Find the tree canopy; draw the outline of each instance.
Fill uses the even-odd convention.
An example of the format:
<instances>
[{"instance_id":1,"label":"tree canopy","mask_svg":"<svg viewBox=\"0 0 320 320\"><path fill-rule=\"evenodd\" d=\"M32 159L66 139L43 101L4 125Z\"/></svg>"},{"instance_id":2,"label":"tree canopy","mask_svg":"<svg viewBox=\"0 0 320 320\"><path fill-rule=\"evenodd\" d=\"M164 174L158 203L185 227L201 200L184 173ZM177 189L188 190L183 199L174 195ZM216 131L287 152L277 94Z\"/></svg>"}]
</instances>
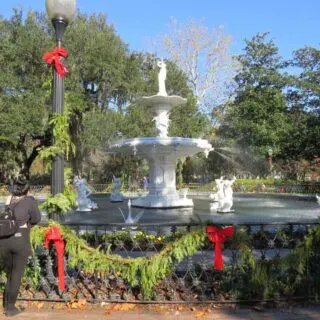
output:
<instances>
[{"instance_id":1,"label":"tree canopy","mask_svg":"<svg viewBox=\"0 0 320 320\"><path fill-rule=\"evenodd\" d=\"M137 136L154 135L154 126L151 121L152 116L149 110L136 104L136 97L155 94L157 89L157 79L156 56L142 52L131 52L103 14L86 15L79 13L75 21L66 30L64 45L68 51L69 57L66 63L70 73L65 79L65 109L68 114L70 135L76 147L76 151L69 161L75 172L81 172L97 153L107 158L105 151L109 142L117 137L118 132L122 132L126 137ZM32 164L36 158L41 147L51 145L52 135L49 123L51 112L52 71L42 60L43 54L54 48L54 38L52 25L43 14L30 11L25 16L21 10L15 10L10 19L0 18L0 32L2 39L0 46L0 60L2 67L0 78L0 129L1 153L0 167L2 180L13 174L21 172L28 176ZM198 136L202 134L202 117L197 108L191 91L187 85L185 74L173 63L168 60L168 77L167 82L168 92L189 97L187 114L184 109L176 111L172 118L173 130L183 136ZM189 125L187 127L180 117L187 117Z\"/></svg>"}]
</instances>

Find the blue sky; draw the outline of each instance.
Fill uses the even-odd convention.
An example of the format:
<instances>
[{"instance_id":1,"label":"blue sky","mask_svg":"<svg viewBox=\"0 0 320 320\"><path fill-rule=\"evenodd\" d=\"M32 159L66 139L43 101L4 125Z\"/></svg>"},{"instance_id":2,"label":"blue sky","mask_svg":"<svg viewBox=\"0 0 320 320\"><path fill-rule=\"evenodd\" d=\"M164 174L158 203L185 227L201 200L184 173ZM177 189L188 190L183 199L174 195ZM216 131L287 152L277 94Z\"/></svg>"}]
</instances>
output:
<instances>
[{"instance_id":1,"label":"blue sky","mask_svg":"<svg viewBox=\"0 0 320 320\"><path fill-rule=\"evenodd\" d=\"M190 18L205 19L205 24L210 28L219 25L224 25L227 34L233 37L232 53L240 53L244 46L243 38L250 38L257 32L269 31L280 50L280 54L287 58L291 56L292 51L307 45L319 48L320 40L320 0L195 0L164 0L160 1L150 0L77 0L77 6L81 12L92 13L102 12L107 14L108 21L114 25L115 29L122 39L134 50L147 51L151 49L150 44L151 39L165 32L171 17L177 18L179 22L183 22ZM39 11L45 11L45 0L1 0L0 14L6 17L10 16L14 7L21 8L25 11L32 9Z\"/></svg>"}]
</instances>

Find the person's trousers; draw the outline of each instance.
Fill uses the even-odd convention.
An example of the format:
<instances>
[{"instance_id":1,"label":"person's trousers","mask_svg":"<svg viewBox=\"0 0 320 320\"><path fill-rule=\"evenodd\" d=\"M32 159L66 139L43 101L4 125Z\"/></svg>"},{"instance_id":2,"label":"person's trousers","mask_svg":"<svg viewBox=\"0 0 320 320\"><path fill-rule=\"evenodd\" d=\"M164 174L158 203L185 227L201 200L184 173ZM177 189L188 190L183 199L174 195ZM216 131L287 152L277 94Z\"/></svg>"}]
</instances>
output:
<instances>
[{"instance_id":1,"label":"person's trousers","mask_svg":"<svg viewBox=\"0 0 320 320\"><path fill-rule=\"evenodd\" d=\"M7 279L5 290L3 296L3 307L8 310L14 308L17 298L19 291L22 276L26 265L28 260L28 257L31 253L30 243L29 236L29 229L20 229L18 235L19 236L13 236L9 238L3 239L0 240L0 257L5 268Z\"/></svg>"}]
</instances>

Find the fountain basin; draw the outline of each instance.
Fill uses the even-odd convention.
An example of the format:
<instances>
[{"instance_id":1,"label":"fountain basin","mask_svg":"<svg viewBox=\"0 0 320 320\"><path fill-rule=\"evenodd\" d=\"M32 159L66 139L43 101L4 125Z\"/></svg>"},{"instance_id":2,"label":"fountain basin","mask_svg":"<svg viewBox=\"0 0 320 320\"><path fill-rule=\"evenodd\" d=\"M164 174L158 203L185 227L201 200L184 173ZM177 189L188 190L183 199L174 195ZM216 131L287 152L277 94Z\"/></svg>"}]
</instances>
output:
<instances>
[{"instance_id":1,"label":"fountain basin","mask_svg":"<svg viewBox=\"0 0 320 320\"><path fill-rule=\"evenodd\" d=\"M210 212L210 204L207 193L200 193L196 195L190 196L194 203L194 207L184 208L171 208L167 209L151 208L144 209L144 214L138 223L142 225L153 225L170 224L174 225L184 223L201 223L224 224L229 225L253 224L310 223L317 223L320 215L320 208L316 201L314 196L300 196L260 194L234 194L234 203L233 208L236 212L219 214L215 212ZM98 203L98 208L90 213L86 212L71 212L66 216L62 218L62 222L70 223L91 225L110 224L123 224L123 218L119 211L119 206L125 213L128 207L126 199L123 203L110 203L108 195L92 195L92 199ZM134 216L142 209L132 208L132 212Z\"/></svg>"},{"instance_id":2,"label":"fountain basin","mask_svg":"<svg viewBox=\"0 0 320 320\"><path fill-rule=\"evenodd\" d=\"M138 104L154 108L155 110L156 111L160 109L162 110L160 111L170 111L173 107L181 105L185 105L187 103L187 99L174 95L168 96L158 95L155 95L151 96L144 96L137 100L137 104Z\"/></svg>"},{"instance_id":3,"label":"fountain basin","mask_svg":"<svg viewBox=\"0 0 320 320\"><path fill-rule=\"evenodd\" d=\"M138 137L119 141L115 142L110 148L115 152L136 155L140 155L146 158L154 158L155 156L166 155L171 155L174 160L180 157L189 156L193 155L199 152L208 152L213 150L212 146L207 140L201 139L192 138L172 137Z\"/></svg>"},{"instance_id":4,"label":"fountain basin","mask_svg":"<svg viewBox=\"0 0 320 320\"><path fill-rule=\"evenodd\" d=\"M150 208L168 208L193 207L193 200L181 195L176 189L176 162L179 157L191 156L199 152L209 153L212 149L211 145L207 140L201 139L174 137L139 137L116 142L111 148L114 152L118 153L138 155L146 159L149 164L149 184L148 189L149 193L145 196L132 201L132 206Z\"/></svg>"}]
</instances>

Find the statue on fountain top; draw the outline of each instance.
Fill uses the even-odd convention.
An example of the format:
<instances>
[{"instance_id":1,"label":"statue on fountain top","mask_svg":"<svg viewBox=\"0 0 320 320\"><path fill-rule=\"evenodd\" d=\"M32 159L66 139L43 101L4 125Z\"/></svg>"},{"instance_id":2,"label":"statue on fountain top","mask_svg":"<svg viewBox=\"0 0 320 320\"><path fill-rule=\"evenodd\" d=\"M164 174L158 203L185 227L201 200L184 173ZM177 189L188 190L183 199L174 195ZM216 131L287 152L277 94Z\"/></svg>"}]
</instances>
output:
<instances>
[{"instance_id":1,"label":"statue on fountain top","mask_svg":"<svg viewBox=\"0 0 320 320\"><path fill-rule=\"evenodd\" d=\"M167 96L167 94L165 84L167 71L166 68L166 63L162 60L161 60L157 62L157 65L160 69L158 76L159 91L158 91L157 95Z\"/></svg>"}]
</instances>

